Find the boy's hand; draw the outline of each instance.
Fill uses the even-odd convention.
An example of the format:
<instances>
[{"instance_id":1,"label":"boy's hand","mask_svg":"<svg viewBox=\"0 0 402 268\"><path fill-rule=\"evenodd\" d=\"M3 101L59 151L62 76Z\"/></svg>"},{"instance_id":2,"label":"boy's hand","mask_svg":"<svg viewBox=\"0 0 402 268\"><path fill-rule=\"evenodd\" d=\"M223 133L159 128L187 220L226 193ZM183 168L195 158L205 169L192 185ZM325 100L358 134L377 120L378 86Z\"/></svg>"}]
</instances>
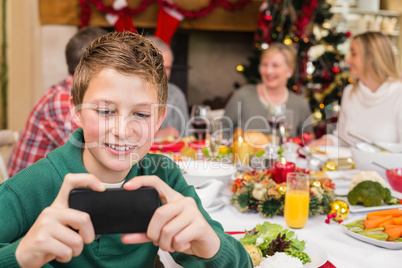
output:
<instances>
[{"instance_id":1,"label":"boy's hand","mask_svg":"<svg viewBox=\"0 0 402 268\"><path fill-rule=\"evenodd\" d=\"M68 198L71 190L78 187L88 187L96 191L104 191L105 187L97 178L89 174L67 174L58 195L50 207L44 209L28 232L20 242L16 250L16 257L17 261L21 267L39 267L55 259L60 262L67 262L71 260L73 256L78 256L82 252L84 243L91 243L95 236L93 227L89 215L86 213L75 210L68 207Z\"/></svg>"},{"instance_id":2,"label":"boy's hand","mask_svg":"<svg viewBox=\"0 0 402 268\"><path fill-rule=\"evenodd\" d=\"M175 191L159 178L155 176L139 176L123 185L126 190L134 190L144 186L154 187L158 192L161 199L164 205L158 208L151 220L146 234L124 234L121 240L125 243L142 243L151 241L165 251L172 252L182 252L188 254L195 255L202 258L211 258L217 253L220 247L220 239L212 228L205 219L199 210L193 198L186 197Z\"/></svg>"}]
</instances>

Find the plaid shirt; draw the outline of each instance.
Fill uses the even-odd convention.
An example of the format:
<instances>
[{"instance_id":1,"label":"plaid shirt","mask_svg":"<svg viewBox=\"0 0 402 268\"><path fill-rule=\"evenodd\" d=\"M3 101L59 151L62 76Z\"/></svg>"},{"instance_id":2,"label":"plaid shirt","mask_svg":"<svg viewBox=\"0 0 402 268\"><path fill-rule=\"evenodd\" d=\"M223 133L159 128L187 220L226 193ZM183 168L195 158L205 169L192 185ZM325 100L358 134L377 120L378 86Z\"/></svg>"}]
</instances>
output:
<instances>
[{"instance_id":1,"label":"plaid shirt","mask_svg":"<svg viewBox=\"0 0 402 268\"><path fill-rule=\"evenodd\" d=\"M73 78L70 74L66 79L51 87L35 106L31 112L22 134L14 148L8 164L8 171L10 178L21 170L29 166L44 157L52 150L64 144L68 139L70 135L77 127L71 119L70 110L70 97Z\"/></svg>"}]
</instances>

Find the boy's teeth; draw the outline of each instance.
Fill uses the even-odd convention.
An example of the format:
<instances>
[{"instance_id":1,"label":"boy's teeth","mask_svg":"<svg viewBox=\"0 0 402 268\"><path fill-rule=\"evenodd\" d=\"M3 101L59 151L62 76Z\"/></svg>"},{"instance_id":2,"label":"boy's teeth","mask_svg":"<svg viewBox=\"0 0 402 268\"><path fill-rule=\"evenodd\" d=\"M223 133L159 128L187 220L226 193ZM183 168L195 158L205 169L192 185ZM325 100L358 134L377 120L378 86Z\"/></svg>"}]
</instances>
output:
<instances>
[{"instance_id":1,"label":"boy's teeth","mask_svg":"<svg viewBox=\"0 0 402 268\"><path fill-rule=\"evenodd\" d=\"M112 144L108 145L110 148L121 151L125 151L129 150L135 146L119 146L111 145Z\"/></svg>"}]
</instances>

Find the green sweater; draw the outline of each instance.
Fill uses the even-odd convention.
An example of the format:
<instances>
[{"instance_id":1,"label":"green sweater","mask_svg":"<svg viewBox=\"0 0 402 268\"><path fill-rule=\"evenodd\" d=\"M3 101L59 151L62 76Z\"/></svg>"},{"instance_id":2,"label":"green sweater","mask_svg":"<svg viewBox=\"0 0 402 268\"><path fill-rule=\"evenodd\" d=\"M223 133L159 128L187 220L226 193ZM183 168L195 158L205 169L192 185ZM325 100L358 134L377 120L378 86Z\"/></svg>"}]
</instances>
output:
<instances>
[{"instance_id":1,"label":"green sweater","mask_svg":"<svg viewBox=\"0 0 402 268\"><path fill-rule=\"evenodd\" d=\"M19 267L15 257L15 252L20 240L32 226L42 210L52 204L58 193L66 173L88 173L82 162L81 148L76 145L83 141L83 134L82 129L77 129L66 144L48 154L46 158L23 170L0 186L0 267ZM176 262L185 267L252 267L251 260L241 244L234 238L224 233L222 226L217 222L212 220L202 207L201 202L195 192L194 187L187 184L176 164L168 158L160 155L147 154L138 164L134 165L127 176L127 180L139 175L155 175L162 179L175 190L186 196L194 198L202 214L219 236L221 243L218 253L210 259L204 259L181 253L173 253L172 256ZM70 262L65 264L53 261L44 267L153 267L158 248L151 243L135 244L128 245L121 242L121 235L114 234L112 235L102 235L92 243L85 245L81 255L73 258Z\"/></svg>"}]
</instances>

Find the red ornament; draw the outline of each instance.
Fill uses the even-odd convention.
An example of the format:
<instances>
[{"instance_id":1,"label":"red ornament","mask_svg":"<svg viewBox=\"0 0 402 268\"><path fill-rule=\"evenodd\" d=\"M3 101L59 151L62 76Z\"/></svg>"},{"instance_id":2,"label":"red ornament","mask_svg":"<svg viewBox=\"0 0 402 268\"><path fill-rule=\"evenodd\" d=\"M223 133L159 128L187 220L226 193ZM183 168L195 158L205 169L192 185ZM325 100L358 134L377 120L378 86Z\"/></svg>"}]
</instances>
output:
<instances>
[{"instance_id":1,"label":"red ornament","mask_svg":"<svg viewBox=\"0 0 402 268\"><path fill-rule=\"evenodd\" d=\"M272 16L270 15L265 15L264 18L266 21L271 21L272 20Z\"/></svg>"},{"instance_id":2,"label":"red ornament","mask_svg":"<svg viewBox=\"0 0 402 268\"><path fill-rule=\"evenodd\" d=\"M340 68L335 66L336 67L332 67L332 69L331 69L333 73L339 73L340 72Z\"/></svg>"},{"instance_id":3,"label":"red ornament","mask_svg":"<svg viewBox=\"0 0 402 268\"><path fill-rule=\"evenodd\" d=\"M345 33L346 37L350 37L351 35L351 31L350 33L349 31Z\"/></svg>"}]
</instances>

